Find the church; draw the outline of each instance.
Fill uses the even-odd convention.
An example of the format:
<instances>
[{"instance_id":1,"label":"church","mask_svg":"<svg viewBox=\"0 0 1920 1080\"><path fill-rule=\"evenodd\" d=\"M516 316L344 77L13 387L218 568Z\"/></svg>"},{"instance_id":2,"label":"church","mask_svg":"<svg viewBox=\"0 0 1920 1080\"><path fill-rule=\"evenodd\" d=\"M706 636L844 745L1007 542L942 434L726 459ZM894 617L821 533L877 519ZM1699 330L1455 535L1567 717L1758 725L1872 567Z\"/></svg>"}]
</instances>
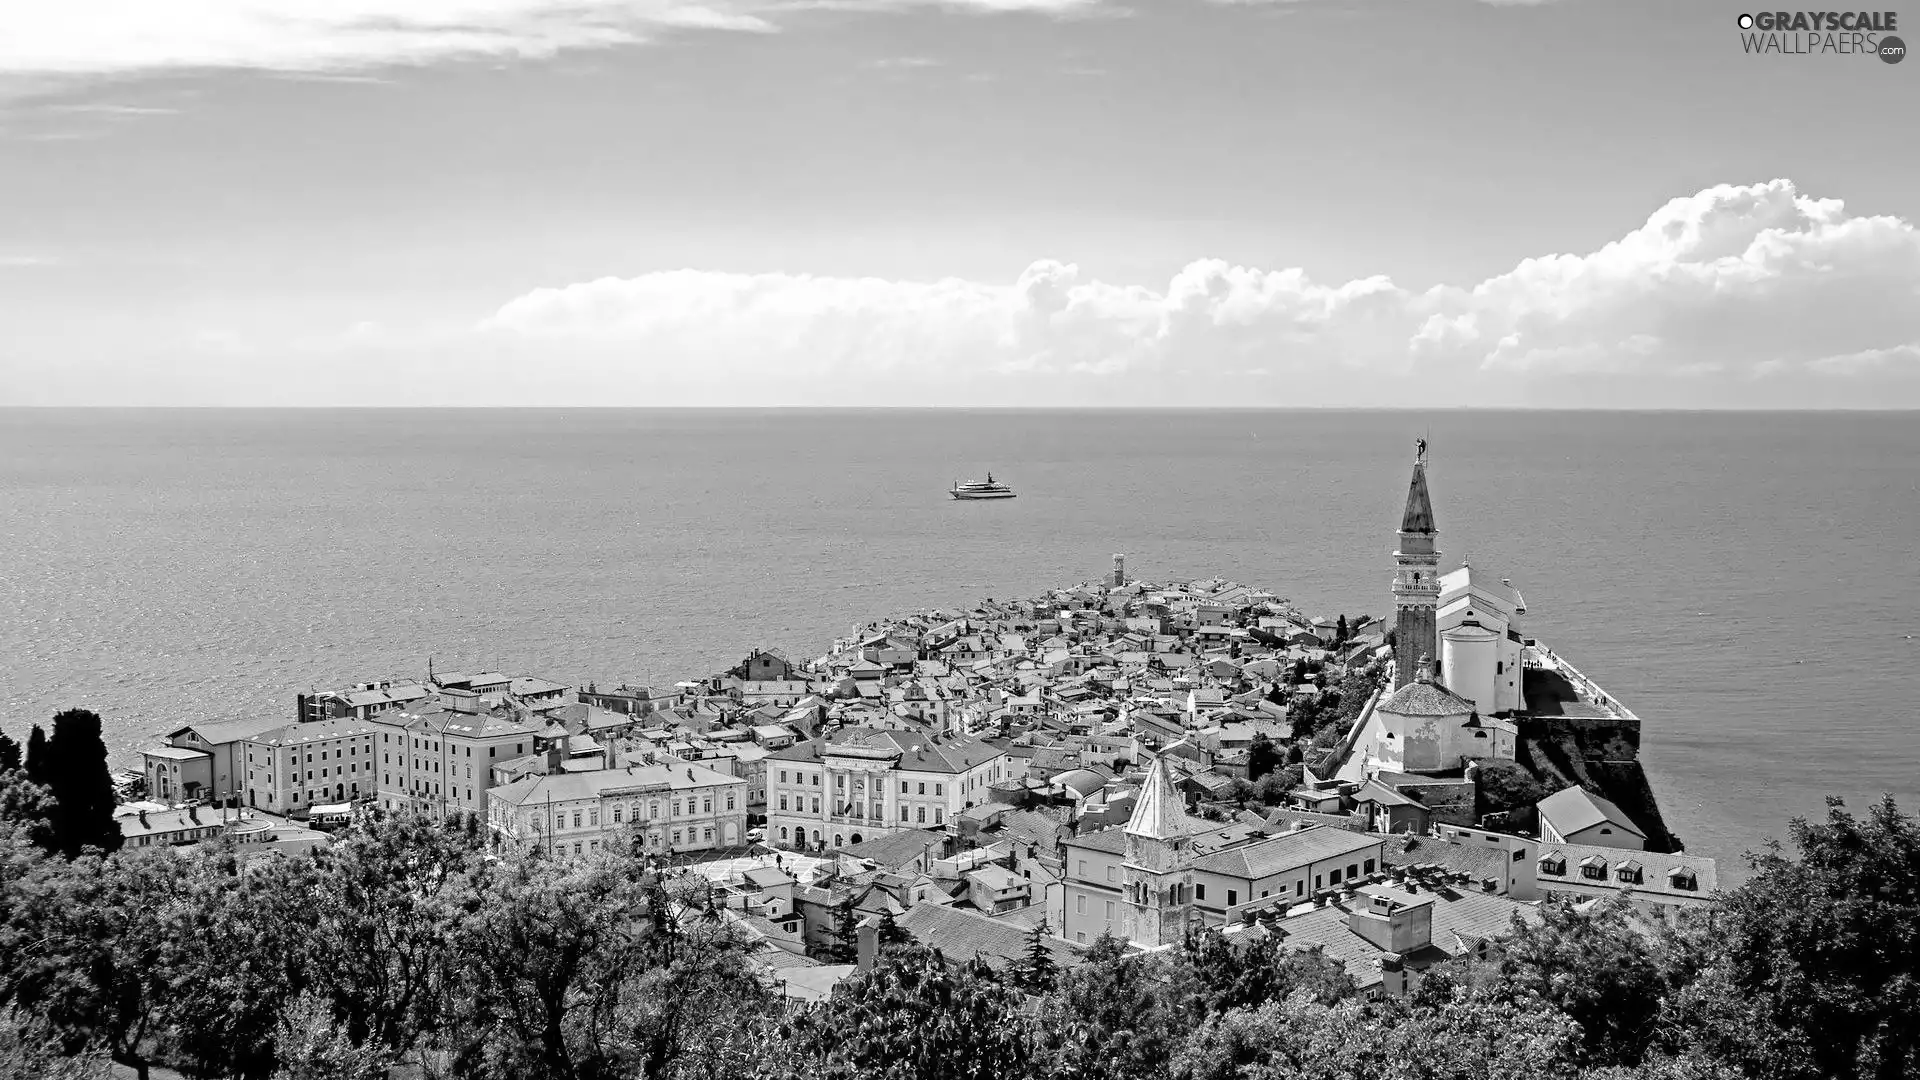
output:
<instances>
[{"instance_id":1,"label":"church","mask_svg":"<svg viewBox=\"0 0 1920 1080\"><path fill-rule=\"evenodd\" d=\"M1341 781L1360 782L1385 774L1458 775L1475 760L1515 757L1517 730L1514 718L1527 710L1521 658L1528 645L1515 620L1526 611L1523 598L1511 583L1465 565L1444 575L1439 572L1438 530L1428 485L1425 440L1419 442L1394 557L1393 688L1371 710L1336 775Z\"/></svg>"}]
</instances>

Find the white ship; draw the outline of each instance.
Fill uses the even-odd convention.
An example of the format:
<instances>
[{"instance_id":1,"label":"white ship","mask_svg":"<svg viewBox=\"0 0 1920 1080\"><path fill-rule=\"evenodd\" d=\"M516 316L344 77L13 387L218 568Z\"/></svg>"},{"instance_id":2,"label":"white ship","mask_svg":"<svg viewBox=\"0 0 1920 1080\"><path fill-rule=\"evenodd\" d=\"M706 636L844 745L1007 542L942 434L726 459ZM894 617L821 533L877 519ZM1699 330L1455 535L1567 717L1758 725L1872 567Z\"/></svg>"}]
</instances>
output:
<instances>
[{"instance_id":1,"label":"white ship","mask_svg":"<svg viewBox=\"0 0 1920 1080\"><path fill-rule=\"evenodd\" d=\"M954 482L950 492L953 498L962 500L1003 499L1016 497L1016 493L1003 483L996 482L990 471L984 481Z\"/></svg>"}]
</instances>

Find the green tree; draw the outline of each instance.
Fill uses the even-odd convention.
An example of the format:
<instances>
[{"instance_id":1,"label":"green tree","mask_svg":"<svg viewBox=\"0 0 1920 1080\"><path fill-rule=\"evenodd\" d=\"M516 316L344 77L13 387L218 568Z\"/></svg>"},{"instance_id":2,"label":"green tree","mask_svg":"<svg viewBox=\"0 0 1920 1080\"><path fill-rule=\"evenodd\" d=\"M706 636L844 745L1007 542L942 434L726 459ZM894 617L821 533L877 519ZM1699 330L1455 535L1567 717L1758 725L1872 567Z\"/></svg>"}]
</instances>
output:
<instances>
[{"instance_id":1,"label":"green tree","mask_svg":"<svg viewBox=\"0 0 1920 1080\"><path fill-rule=\"evenodd\" d=\"M56 808L50 789L32 782L21 769L0 773L0 843L10 836L43 850L50 851L57 845L52 819Z\"/></svg>"},{"instance_id":2,"label":"green tree","mask_svg":"<svg viewBox=\"0 0 1920 1080\"><path fill-rule=\"evenodd\" d=\"M1029 993L1040 994L1050 991L1056 983L1057 967L1050 945L1050 932L1045 922L1037 922L1028 930L1025 954L1015 971L1015 984Z\"/></svg>"},{"instance_id":3,"label":"green tree","mask_svg":"<svg viewBox=\"0 0 1920 1080\"><path fill-rule=\"evenodd\" d=\"M1477 812L1480 816L1529 808L1551 793L1523 766L1516 762L1503 760L1487 760L1479 763L1475 770L1474 778L1477 800Z\"/></svg>"},{"instance_id":4,"label":"green tree","mask_svg":"<svg viewBox=\"0 0 1920 1080\"><path fill-rule=\"evenodd\" d=\"M761 1076L814 1080L1010 1080L1032 1076L1031 1020L1022 1009L1023 997L973 966L949 967L936 952L914 949L888 955L867 972L858 973L843 982L830 1000L796 1010L781 1031L784 1053L761 1065Z\"/></svg>"},{"instance_id":5,"label":"green tree","mask_svg":"<svg viewBox=\"0 0 1920 1080\"><path fill-rule=\"evenodd\" d=\"M24 757L24 767L29 779L40 784L47 784L50 765L47 752L47 736L42 727L36 724L31 729L26 746Z\"/></svg>"},{"instance_id":6,"label":"green tree","mask_svg":"<svg viewBox=\"0 0 1920 1080\"><path fill-rule=\"evenodd\" d=\"M22 748L17 742L3 732L0 732L0 772L17 770L21 768L23 761Z\"/></svg>"},{"instance_id":7,"label":"green tree","mask_svg":"<svg viewBox=\"0 0 1920 1080\"><path fill-rule=\"evenodd\" d=\"M1861 820L1839 798L1828 798L1825 822L1791 821L1791 856L1777 842L1752 860L1754 876L1722 900L1718 928L1725 984L1759 1007L1768 1027L1798 1033L1810 1048L1818 1075L1846 1080L1888 1080L1920 1074L1920 828L1889 796L1876 803Z\"/></svg>"},{"instance_id":8,"label":"green tree","mask_svg":"<svg viewBox=\"0 0 1920 1080\"><path fill-rule=\"evenodd\" d=\"M1248 759L1248 781L1257 781L1265 776L1280 764L1279 753L1272 741L1263 733L1255 735L1249 746Z\"/></svg>"},{"instance_id":9,"label":"green tree","mask_svg":"<svg viewBox=\"0 0 1920 1080\"><path fill-rule=\"evenodd\" d=\"M851 897L833 907L833 921L828 930L827 939L820 950L823 959L829 964L851 964L856 962L858 957L858 919Z\"/></svg>"},{"instance_id":10,"label":"green tree","mask_svg":"<svg viewBox=\"0 0 1920 1080\"><path fill-rule=\"evenodd\" d=\"M1349 626L1345 614L1339 614L1337 621L1334 645L1344 644L1350 636Z\"/></svg>"},{"instance_id":11,"label":"green tree","mask_svg":"<svg viewBox=\"0 0 1920 1080\"><path fill-rule=\"evenodd\" d=\"M908 933L899 927L890 908L885 908L881 912L877 929L877 944L882 949L911 944L914 940Z\"/></svg>"},{"instance_id":12,"label":"green tree","mask_svg":"<svg viewBox=\"0 0 1920 1080\"><path fill-rule=\"evenodd\" d=\"M1513 931L1504 944L1499 959L1474 970L1476 996L1518 1007L1531 1000L1545 1002L1579 1024L1589 1059L1599 1065L1636 1065L1650 1043L1668 989L1646 937L1630 923L1631 909L1625 896L1617 894L1583 911L1563 899L1551 899L1541 905L1539 924L1528 924L1515 915Z\"/></svg>"},{"instance_id":13,"label":"green tree","mask_svg":"<svg viewBox=\"0 0 1920 1080\"><path fill-rule=\"evenodd\" d=\"M52 735L46 742L46 782L57 804L53 820L58 849L71 858L90 846L109 852L117 850L124 840L114 816L116 801L98 714L77 708L56 715Z\"/></svg>"}]
</instances>

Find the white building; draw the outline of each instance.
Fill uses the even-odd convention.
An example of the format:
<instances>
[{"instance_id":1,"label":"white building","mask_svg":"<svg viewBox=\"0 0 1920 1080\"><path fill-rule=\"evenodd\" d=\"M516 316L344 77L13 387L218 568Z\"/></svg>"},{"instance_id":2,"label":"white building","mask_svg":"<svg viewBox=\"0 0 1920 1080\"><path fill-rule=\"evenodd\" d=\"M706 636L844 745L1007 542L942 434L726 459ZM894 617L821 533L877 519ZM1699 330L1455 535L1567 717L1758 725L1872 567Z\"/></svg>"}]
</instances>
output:
<instances>
[{"instance_id":1,"label":"white building","mask_svg":"<svg viewBox=\"0 0 1920 1080\"><path fill-rule=\"evenodd\" d=\"M832 739L807 742L774 752L766 760L769 840L781 846L801 848L841 847L907 830L942 827L961 811L986 801L988 786L1013 774L1005 751L980 739L898 730L852 728L833 733Z\"/></svg>"},{"instance_id":2,"label":"white building","mask_svg":"<svg viewBox=\"0 0 1920 1080\"><path fill-rule=\"evenodd\" d=\"M1507 579L1496 580L1465 565L1441 577L1437 626L1439 638L1442 680L1451 691L1473 702L1476 710L1484 717L1513 713L1524 708L1521 656L1525 643L1513 620L1526 611L1523 598Z\"/></svg>"},{"instance_id":3,"label":"white building","mask_svg":"<svg viewBox=\"0 0 1920 1080\"><path fill-rule=\"evenodd\" d=\"M662 855L741 846L746 832L747 781L694 764L674 762L528 777L487 791L489 827L502 838L543 845L552 854L592 854L611 844L640 838L648 852Z\"/></svg>"},{"instance_id":4,"label":"white building","mask_svg":"<svg viewBox=\"0 0 1920 1080\"><path fill-rule=\"evenodd\" d=\"M408 810L442 816L459 812L479 814L488 811L487 793L493 782L492 767L497 763L534 753L543 724L497 715L473 692L447 688L434 700L379 714L371 722L378 726L379 780L378 795L382 809L398 811Z\"/></svg>"}]
</instances>

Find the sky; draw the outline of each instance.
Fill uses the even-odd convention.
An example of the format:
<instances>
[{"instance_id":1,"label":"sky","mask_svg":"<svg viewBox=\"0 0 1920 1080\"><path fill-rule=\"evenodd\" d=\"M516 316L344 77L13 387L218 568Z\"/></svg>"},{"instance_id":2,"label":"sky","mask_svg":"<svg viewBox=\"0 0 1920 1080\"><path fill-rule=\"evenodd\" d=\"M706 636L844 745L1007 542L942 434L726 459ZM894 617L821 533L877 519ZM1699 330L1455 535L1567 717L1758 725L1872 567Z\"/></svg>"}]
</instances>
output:
<instances>
[{"instance_id":1,"label":"sky","mask_svg":"<svg viewBox=\"0 0 1920 1080\"><path fill-rule=\"evenodd\" d=\"M0 405L1223 405L1431 407L1920 408L1920 61L1889 64L1872 51L1748 53L1737 0L565 0L0 0ZM1918 10L1895 13L1897 31L1920 41Z\"/></svg>"}]
</instances>

